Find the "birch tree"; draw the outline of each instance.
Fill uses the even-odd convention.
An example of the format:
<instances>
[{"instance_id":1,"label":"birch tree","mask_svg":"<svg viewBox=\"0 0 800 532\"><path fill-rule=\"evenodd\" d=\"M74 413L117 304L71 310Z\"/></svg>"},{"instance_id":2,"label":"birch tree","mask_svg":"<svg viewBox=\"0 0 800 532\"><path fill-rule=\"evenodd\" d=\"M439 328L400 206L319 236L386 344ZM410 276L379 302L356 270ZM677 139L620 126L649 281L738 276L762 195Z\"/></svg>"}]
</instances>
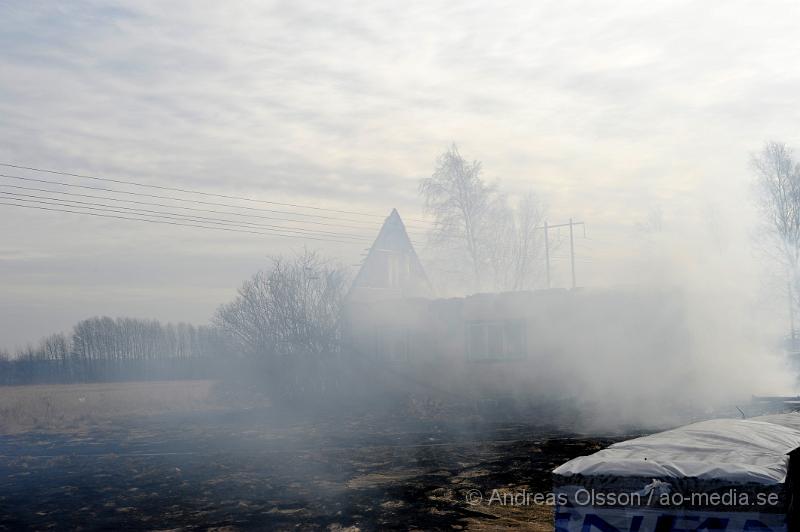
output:
<instances>
[{"instance_id":1,"label":"birch tree","mask_svg":"<svg viewBox=\"0 0 800 532\"><path fill-rule=\"evenodd\" d=\"M499 198L495 188L485 183L482 178L482 164L478 161L467 162L459 152L457 146L454 144L439 157L432 176L421 181L419 189L424 201L424 210L434 216L434 224L430 235L436 244L461 246L466 253L476 289L480 289L483 284L489 257L487 246L492 210Z\"/></svg>"},{"instance_id":2,"label":"birch tree","mask_svg":"<svg viewBox=\"0 0 800 532\"><path fill-rule=\"evenodd\" d=\"M482 164L478 161L467 162L454 144L438 158L433 175L420 181L419 191L424 201L425 212L433 216L433 226L429 234L432 244L452 252L452 261L456 262L460 254L466 258L474 289L520 290L533 287L533 280L542 255L541 225L543 214L539 201L531 192L512 208L507 197L500 193L494 185L487 184L482 177Z\"/></svg>"},{"instance_id":3,"label":"birch tree","mask_svg":"<svg viewBox=\"0 0 800 532\"><path fill-rule=\"evenodd\" d=\"M778 142L768 142L759 153L752 157L751 164L756 176L759 193L759 203L765 230L764 233L772 250L778 251L775 256L786 272L791 309L796 308L800 292L800 167L791 149L785 144ZM794 336L794 327L792 323L792 336Z\"/></svg>"}]
</instances>

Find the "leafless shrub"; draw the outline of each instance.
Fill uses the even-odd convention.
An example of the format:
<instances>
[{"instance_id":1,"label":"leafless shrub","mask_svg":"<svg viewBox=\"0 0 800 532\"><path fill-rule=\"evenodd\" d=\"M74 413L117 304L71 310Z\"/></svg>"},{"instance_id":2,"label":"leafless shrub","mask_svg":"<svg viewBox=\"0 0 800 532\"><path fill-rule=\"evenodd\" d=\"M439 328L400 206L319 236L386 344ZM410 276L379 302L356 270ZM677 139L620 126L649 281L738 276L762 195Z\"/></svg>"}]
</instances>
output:
<instances>
[{"instance_id":1,"label":"leafless shrub","mask_svg":"<svg viewBox=\"0 0 800 532\"><path fill-rule=\"evenodd\" d=\"M327 262L314 252L306 251L294 259L274 258L269 269L257 273L240 287L236 299L218 309L214 322L233 340L242 356L262 362L272 386L288 397L311 391L321 391L331 385L327 369L333 365L340 352L342 307L347 285L344 270Z\"/></svg>"}]
</instances>

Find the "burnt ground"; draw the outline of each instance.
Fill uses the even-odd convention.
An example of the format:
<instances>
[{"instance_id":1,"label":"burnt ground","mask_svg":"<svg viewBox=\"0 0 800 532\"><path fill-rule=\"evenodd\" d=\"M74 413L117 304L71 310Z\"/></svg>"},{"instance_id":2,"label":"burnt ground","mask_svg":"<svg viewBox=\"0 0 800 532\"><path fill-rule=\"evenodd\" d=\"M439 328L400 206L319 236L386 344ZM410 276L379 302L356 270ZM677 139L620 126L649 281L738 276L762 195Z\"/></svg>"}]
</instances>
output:
<instances>
[{"instance_id":1,"label":"burnt ground","mask_svg":"<svg viewBox=\"0 0 800 532\"><path fill-rule=\"evenodd\" d=\"M549 492L551 469L574 456L591 453L611 443L611 439L570 436L561 429L524 423L444 423L440 421L410 421L406 416L366 415L339 416L336 420L291 417L292 421L279 418L271 409L136 418L73 434L30 433L0 437L0 530L89 529L137 530L168 529L286 530L393 529L552 529L549 506L504 507L485 503L470 507L464 499L471 490L480 490L488 499L493 489Z\"/></svg>"}]
</instances>

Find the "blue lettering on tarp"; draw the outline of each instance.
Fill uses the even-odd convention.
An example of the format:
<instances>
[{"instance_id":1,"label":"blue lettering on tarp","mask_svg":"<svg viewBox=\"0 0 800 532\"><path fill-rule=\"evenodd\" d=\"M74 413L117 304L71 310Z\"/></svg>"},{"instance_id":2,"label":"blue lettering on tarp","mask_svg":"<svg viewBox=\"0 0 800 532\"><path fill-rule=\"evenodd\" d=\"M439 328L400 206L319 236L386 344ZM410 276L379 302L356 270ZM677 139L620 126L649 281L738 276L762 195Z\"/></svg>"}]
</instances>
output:
<instances>
[{"instance_id":1,"label":"blue lettering on tarp","mask_svg":"<svg viewBox=\"0 0 800 532\"><path fill-rule=\"evenodd\" d=\"M717 517L707 517L701 522L701 516L688 516L662 515L657 519L656 530L658 532L724 532L728 530L729 519Z\"/></svg>"},{"instance_id":2,"label":"blue lettering on tarp","mask_svg":"<svg viewBox=\"0 0 800 532\"><path fill-rule=\"evenodd\" d=\"M724 531L728 530L729 519L725 518L715 517L709 517L704 521L696 528L697 532L708 531Z\"/></svg>"},{"instance_id":3,"label":"blue lettering on tarp","mask_svg":"<svg viewBox=\"0 0 800 532\"><path fill-rule=\"evenodd\" d=\"M556 512L554 515L554 532L569 532L571 517L572 519L572 514L568 512Z\"/></svg>"},{"instance_id":4,"label":"blue lettering on tarp","mask_svg":"<svg viewBox=\"0 0 800 532\"><path fill-rule=\"evenodd\" d=\"M729 519L717 517L708 517L701 522L701 517L697 516L672 516L672 523L670 528L664 528L663 531L674 532L724 532L728 530ZM699 523L689 528L683 528L687 523L684 522L688 520ZM679 518L683 523L676 523ZM676 524L681 524L680 528L676 527Z\"/></svg>"},{"instance_id":5,"label":"blue lettering on tarp","mask_svg":"<svg viewBox=\"0 0 800 532\"><path fill-rule=\"evenodd\" d=\"M633 515L627 512L610 512L606 516L602 512L585 514L565 512L555 512L554 517L555 532L576 532L579 526L580 532L787 532L783 526L775 529L765 524L761 520L752 518L739 520L717 515L712 516L663 514L648 518L642 515Z\"/></svg>"},{"instance_id":6,"label":"blue lettering on tarp","mask_svg":"<svg viewBox=\"0 0 800 532\"><path fill-rule=\"evenodd\" d=\"M582 529L581 527L581 532L625 532L613 526L596 514L587 514L584 519Z\"/></svg>"},{"instance_id":7,"label":"blue lettering on tarp","mask_svg":"<svg viewBox=\"0 0 800 532\"><path fill-rule=\"evenodd\" d=\"M772 528L771 528L759 521L750 519L745 522L745 524L743 528L743 532L773 532Z\"/></svg>"},{"instance_id":8,"label":"blue lettering on tarp","mask_svg":"<svg viewBox=\"0 0 800 532\"><path fill-rule=\"evenodd\" d=\"M638 515L632 517L629 528L621 529L610 524L606 521L596 514L588 514L582 517L584 522L580 523L581 515L567 512L556 512L554 515L554 532L572 532L574 529L574 525L582 524L581 532L591 531L610 532L648 532L642 529L644 521L644 516ZM577 517L577 523L572 519Z\"/></svg>"},{"instance_id":9,"label":"blue lettering on tarp","mask_svg":"<svg viewBox=\"0 0 800 532\"><path fill-rule=\"evenodd\" d=\"M654 527L654 532L679 532L674 528L675 524L675 515L662 515L657 518L655 529Z\"/></svg>"}]
</instances>

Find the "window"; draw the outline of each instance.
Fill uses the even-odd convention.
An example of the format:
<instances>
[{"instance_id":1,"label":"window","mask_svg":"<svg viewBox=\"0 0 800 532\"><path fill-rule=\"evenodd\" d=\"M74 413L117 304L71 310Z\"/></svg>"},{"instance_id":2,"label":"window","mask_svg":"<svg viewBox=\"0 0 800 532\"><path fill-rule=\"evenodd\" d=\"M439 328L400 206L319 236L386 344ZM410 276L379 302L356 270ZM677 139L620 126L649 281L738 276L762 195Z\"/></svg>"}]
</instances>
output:
<instances>
[{"instance_id":1,"label":"window","mask_svg":"<svg viewBox=\"0 0 800 532\"><path fill-rule=\"evenodd\" d=\"M485 324L487 335L487 358L496 359L500 359L504 358L504 349L503 326L502 322L490 322Z\"/></svg>"},{"instance_id":2,"label":"window","mask_svg":"<svg viewBox=\"0 0 800 532\"><path fill-rule=\"evenodd\" d=\"M405 254L385 251L382 258L383 262L382 266L385 271L386 277L385 281L388 288L400 288L409 276L409 263L408 258Z\"/></svg>"},{"instance_id":3,"label":"window","mask_svg":"<svg viewBox=\"0 0 800 532\"><path fill-rule=\"evenodd\" d=\"M494 320L490 321L468 321L466 327L467 359L474 361L489 361L516 360L525 358L527 354L526 345L525 322L521 320Z\"/></svg>"}]
</instances>

